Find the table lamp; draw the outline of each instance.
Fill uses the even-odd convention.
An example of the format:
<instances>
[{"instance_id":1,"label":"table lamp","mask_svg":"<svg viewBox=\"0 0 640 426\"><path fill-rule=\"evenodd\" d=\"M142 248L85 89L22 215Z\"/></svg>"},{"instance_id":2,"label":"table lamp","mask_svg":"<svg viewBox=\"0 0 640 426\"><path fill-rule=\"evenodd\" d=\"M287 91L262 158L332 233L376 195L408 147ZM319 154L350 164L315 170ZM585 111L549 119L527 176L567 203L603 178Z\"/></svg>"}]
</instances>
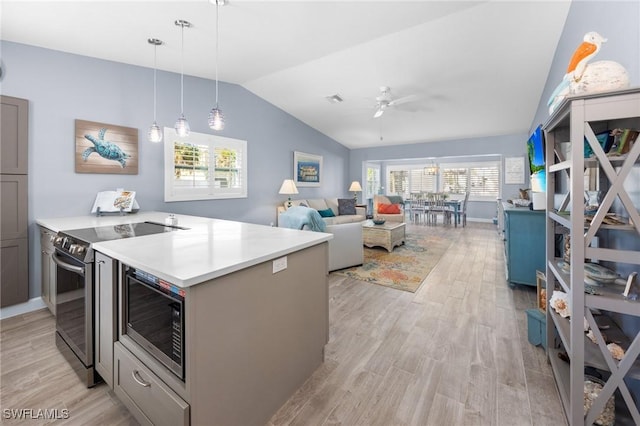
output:
<instances>
[{"instance_id":1,"label":"table lamp","mask_svg":"<svg viewBox=\"0 0 640 426\"><path fill-rule=\"evenodd\" d=\"M359 182L357 181L353 181L350 186L349 191L352 191L354 194L354 199L357 204L357 192L362 192L362 188Z\"/></svg>"},{"instance_id":2,"label":"table lamp","mask_svg":"<svg viewBox=\"0 0 640 426\"><path fill-rule=\"evenodd\" d=\"M291 194L298 194L298 191L294 181L291 179L285 179L282 184L279 191L279 194L282 194L289 195L287 204L287 208L290 208L292 206L291 199Z\"/></svg>"}]
</instances>

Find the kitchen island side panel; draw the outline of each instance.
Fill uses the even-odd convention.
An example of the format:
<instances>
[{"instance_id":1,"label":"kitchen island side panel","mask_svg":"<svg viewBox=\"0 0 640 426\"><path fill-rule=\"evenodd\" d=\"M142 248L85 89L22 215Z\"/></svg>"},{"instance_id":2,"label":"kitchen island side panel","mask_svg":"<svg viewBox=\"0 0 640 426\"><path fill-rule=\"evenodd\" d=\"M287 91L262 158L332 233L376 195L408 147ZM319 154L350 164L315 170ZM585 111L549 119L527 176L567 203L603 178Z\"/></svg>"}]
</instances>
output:
<instances>
[{"instance_id":1,"label":"kitchen island side panel","mask_svg":"<svg viewBox=\"0 0 640 426\"><path fill-rule=\"evenodd\" d=\"M329 337L328 300L328 244L325 242L287 255L286 269L273 273L273 260L189 288L186 315L187 380L190 384L191 424L250 425L264 425L323 362L325 345Z\"/></svg>"}]
</instances>

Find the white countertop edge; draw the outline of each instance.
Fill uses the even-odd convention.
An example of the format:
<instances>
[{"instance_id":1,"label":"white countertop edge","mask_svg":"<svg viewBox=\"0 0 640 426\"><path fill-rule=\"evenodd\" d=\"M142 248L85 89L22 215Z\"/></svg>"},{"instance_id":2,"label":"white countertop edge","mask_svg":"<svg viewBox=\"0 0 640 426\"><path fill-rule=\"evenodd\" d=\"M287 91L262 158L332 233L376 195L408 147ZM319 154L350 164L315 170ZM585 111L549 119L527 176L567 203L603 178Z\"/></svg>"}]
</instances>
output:
<instances>
[{"instance_id":1,"label":"white countertop edge","mask_svg":"<svg viewBox=\"0 0 640 426\"><path fill-rule=\"evenodd\" d=\"M100 242L93 245L94 249L104 254L117 259L122 263L132 267L141 269L170 283L182 288L186 288L256 265L263 262L276 259L294 252L326 242L333 238L333 234L321 233L313 233L317 234L318 238L314 240L294 245L286 249L273 252L234 264L228 267L222 268L203 274L192 276L186 279L164 273L149 265L132 258L124 255L120 252L107 247L102 247Z\"/></svg>"}]
</instances>

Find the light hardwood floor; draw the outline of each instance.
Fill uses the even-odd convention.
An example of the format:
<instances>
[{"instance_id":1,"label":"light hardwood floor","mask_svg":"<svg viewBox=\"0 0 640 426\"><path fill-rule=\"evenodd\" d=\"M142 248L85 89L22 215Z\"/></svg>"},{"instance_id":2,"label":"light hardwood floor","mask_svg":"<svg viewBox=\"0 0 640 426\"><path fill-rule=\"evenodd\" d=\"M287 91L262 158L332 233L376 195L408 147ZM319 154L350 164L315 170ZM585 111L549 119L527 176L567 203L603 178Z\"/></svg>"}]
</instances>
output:
<instances>
[{"instance_id":1,"label":"light hardwood floor","mask_svg":"<svg viewBox=\"0 0 640 426\"><path fill-rule=\"evenodd\" d=\"M565 425L558 395L542 349L528 344L525 309L535 306L536 288L520 286L510 289L504 279L503 245L492 225L471 223L464 228L418 226L407 224L407 232L443 233L454 243L415 294L361 282L335 274L330 274L330 342L326 346L326 361L272 418L268 426L296 425ZM53 338L54 322L47 310L2 320L0 343L0 406L4 409L20 408L69 410L69 419L57 420L55 424L137 424L104 384L88 390L79 381L56 349ZM1 411L2 422L12 423ZM39 420L27 424L43 424L49 421Z\"/></svg>"}]
</instances>

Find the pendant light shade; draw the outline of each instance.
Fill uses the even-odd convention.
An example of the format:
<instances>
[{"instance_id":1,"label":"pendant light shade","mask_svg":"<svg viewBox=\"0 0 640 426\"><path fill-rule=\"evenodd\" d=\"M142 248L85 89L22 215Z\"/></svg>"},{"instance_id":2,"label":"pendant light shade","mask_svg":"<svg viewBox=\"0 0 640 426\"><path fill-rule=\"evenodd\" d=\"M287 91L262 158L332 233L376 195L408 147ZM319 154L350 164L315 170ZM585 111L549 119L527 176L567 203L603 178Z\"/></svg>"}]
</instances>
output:
<instances>
[{"instance_id":1,"label":"pendant light shade","mask_svg":"<svg viewBox=\"0 0 640 426\"><path fill-rule=\"evenodd\" d=\"M184 115L184 29L191 27L191 23L187 21L183 20L176 20L175 25L181 27L181 39L182 43L181 48L182 53L181 64L181 112L180 116L176 122L174 128L176 132L179 137L185 137L189 135L190 129L189 124L187 120Z\"/></svg>"},{"instance_id":2,"label":"pendant light shade","mask_svg":"<svg viewBox=\"0 0 640 426\"><path fill-rule=\"evenodd\" d=\"M209 113L208 122L209 127L214 130L219 131L224 129L224 117L222 111L215 106Z\"/></svg>"},{"instance_id":3,"label":"pendant light shade","mask_svg":"<svg viewBox=\"0 0 640 426\"><path fill-rule=\"evenodd\" d=\"M210 0L212 3L215 2L216 10L216 38L215 51L216 55L215 62L215 105L210 112L208 118L208 124L211 129L217 131L224 129L225 122L224 121L224 116L218 105L218 67L219 45L219 6L224 5L226 1L222 0Z\"/></svg>"},{"instance_id":4,"label":"pendant light shade","mask_svg":"<svg viewBox=\"0 0 640 426\"><path fill-rule=\"evenodd\" d=\"M181 114L174 126L176 133L179 137L185 137L189 135L190 131L190 127L188 121L184 116L185 115Z\"/></svg>"},{"instance_id":5,"label":"pendant light shade","mask_svg":"<svg viewBox=\"0 0 640 426\"><path fill-rule=\"evenodd\" d=\"M148 140L151 142L158 143L162 141L163 135L156 121L157 88L157 47L163 44L161 40L154 38L149 38L148 43L154 46L154 65L153 104L153 115L154 119L153 123L150 127L148 133Z\"/></svg>"},{"instance_id":6,"label":"pendant light shade","mask_svg":"<svg viewBox=\"0 0 640 426\"><path fill-rule=\"evenodd\" d=\"M163 134L160 128L155 121L154 121L152 125L150 127L148 133L148 140L151 142L157 143L162 142Z\"/></svg>"}]
</instances>

